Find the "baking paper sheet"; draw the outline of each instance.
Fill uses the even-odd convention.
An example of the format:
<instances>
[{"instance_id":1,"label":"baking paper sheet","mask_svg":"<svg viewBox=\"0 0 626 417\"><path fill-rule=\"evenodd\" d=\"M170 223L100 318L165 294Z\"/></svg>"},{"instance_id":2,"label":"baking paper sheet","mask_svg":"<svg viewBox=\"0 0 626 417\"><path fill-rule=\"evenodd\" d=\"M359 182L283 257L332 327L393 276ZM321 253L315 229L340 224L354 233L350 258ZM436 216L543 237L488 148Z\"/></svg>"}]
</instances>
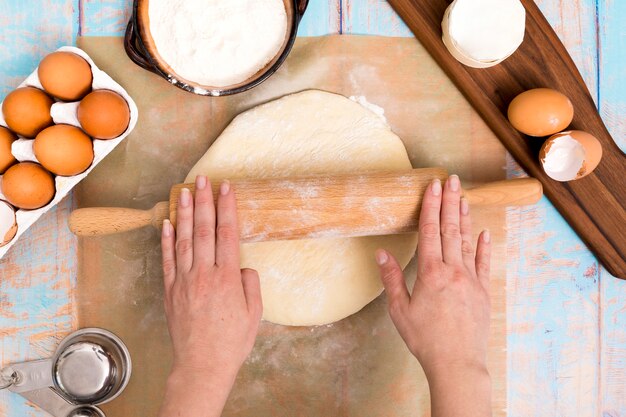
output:
<instances>
[{"instance_id":1,"label":"baking paper sheet","mask_svg":"<svg viewBox=\"0 0 626 417\"><path fill-rule=\"evenodd\" d=\"M170 186L180 181L235 115L258 104L300 90L316 88L351 96L363 96L383 109L394 131L403 139L414 167L442 166L461 176L464 185L504 179L505 150L416 39L344 36L299 39L285 65L269 80L251 91L236 96L215 98L201 97L177 89L164 80L135 66L125 55L121 38L80 38L79 43L103 69L119 80L135 99L143 115L132 135L110 154L77 189L78 207L117 206L147 209L168 198ZM318 327L285 327L263 322L254 350L240 372L223 416L429 416L428 386L420 366L406 348L389 319L384 294L360 312L335 324ZM133 232L98 238L79 239L79 274L76 295L79 326L100 326L116 332L127 343L133 357L133 378L122 396L103 407L110 416L137 415L156 415L170 364L170 345L162 303L162 280L159 235L155 229L147 228ZM489 357L494 389L494 415L506 414L505 208L481 208L473 211L475 233L489 226L494 240L492 288L493 323ZM415 279L415 261L405 270L411 284Z\"/></svg>"}]
</instances>

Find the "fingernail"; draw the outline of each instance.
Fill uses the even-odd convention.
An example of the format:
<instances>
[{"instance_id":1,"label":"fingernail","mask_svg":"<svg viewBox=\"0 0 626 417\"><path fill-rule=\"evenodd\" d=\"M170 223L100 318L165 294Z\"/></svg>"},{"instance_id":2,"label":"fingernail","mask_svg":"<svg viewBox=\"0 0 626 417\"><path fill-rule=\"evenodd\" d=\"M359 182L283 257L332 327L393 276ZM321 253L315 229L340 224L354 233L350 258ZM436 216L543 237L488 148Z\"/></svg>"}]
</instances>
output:
<instances>
[{"instance_id":1,"label":"fingernail","mask_svg":"<svg viewBox=\"0 0 626 417\"><path fill-rule=\"evenodd\" d=\"M170 237L172 232L172 227L170 221L167 219L166 218L163 222L163 227L162 232L164 237Z\"/></svg>"},{"instance_id":2,"label":"fingernail","mask_svg":"<svg viewBox=\"0 0 626 417\"><path fill-rule=\"evenodd\" d=\"M440 196L442 191L442 187L441 182L439 179L435 179L432 183L431 188L432 190L432 194L435 196Z\"/></svg>"},{"instance_id":3,"label":"fingernail","mask_svg":"<svg viewBox=\"0 0 626 417\"><path fill-rule=\"evenodd\" d=\"M460 181L458 176L457 175L453 175L449 177L448 182L449 180L449 185L451 190L456 192L457 191L460 189Z\"/></svg>"},{"instance_id":4,"label":"fingernail","mask_svg":"<svg viewBox=\"0 0 626 417\"><path fill-rule=\"evenodd\" d=\"M462 215L466 216L467 215L469 214L469 206L468 202L466 198L461 198L461 201L460 206Z\"/></svg>"},{"instance_id":5,"label":"fingernail","mask_svg":"<svg viewBox=\"0 0 626 417\"><path fill-rule=\"evenodd\" d=\"M376 253L376 261L379 266L381 266L387 263L388 259L388 257L387 253L383 250L378 250Z\"/></svg>"},{"instance_id":6,"label":"fingernail","mask_svg":"<svg viewBox=\"0 0 626 417\"><path fill-rule=\"evenodd\" d=\"M207 177L202 175L200 175L196 177L196 189L201 190L205 189L207 184Z\"/></svg>"},{"instance_id":7,"label":"fingernail","mask_svg":"<svg viewBox=\"0 0 626 417\"><path fill-rule=\"evenodd\" d=\"M488 229L485 229L483 232L483 241L486 243L490 243L491 239L490 232Z\"/></svg>"},{"instance_id":8,"label":"fingernail","mask_svg":"<svg viewBox=\"0 0 626 417\"><path fill-rule=\"evenodd\" d=\"M229 193L230 189L230 184L228 180L224 180L221 185L220 188L220 194L225 196L226 195Z\"/></svg>"},{"instance_id":9,"label":"fingernail","mask_svg":"<svg viewBox=\"0 0 626 417\"><path fill-rule=\"evenodd\" d=\"M185 208L190 206L191 201L191 193L189 189L184 187L181 191L180 198L180 205Z\"/></svg>"}]
</instances>

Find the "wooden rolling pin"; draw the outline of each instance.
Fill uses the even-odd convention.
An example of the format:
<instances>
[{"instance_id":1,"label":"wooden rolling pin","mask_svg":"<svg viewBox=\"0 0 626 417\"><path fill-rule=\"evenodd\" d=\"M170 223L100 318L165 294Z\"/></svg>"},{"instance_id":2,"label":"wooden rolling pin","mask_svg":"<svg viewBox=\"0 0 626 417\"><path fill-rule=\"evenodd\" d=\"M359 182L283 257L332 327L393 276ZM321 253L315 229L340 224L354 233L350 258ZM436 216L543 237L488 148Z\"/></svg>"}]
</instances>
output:
<instances>
[{"instance_id":1,"label":"wooden rolling pin","mask_svg":"<svg viewBox=\"0 0 626 417\"><path fill-rule=\"evenodd\" d=\"M345 175L330 177L311 177L291 179L272 179L238 180L231 182L237 198L241 242L311 238L381 235L416 232L418 224L418 216L424 191L433 179L438 178L443 182L449 176L442 167L401 171ZM71 231L80 236L93 236L127 231L150 225L160 228L164 219L169 218L175 226L178 197L182 188L188 188L193 192L194 184L178 184L171 189L170 200L158 203L150 210L102 207L78 209L71 214L69 223ZM530 178L493 182L463 192L466 199L475 206L512 205L526 205L535 203L542 197L542 187L540 181ZM213 192L217 197L219 181L213 181Z\"/></svg>"}]
</instances>

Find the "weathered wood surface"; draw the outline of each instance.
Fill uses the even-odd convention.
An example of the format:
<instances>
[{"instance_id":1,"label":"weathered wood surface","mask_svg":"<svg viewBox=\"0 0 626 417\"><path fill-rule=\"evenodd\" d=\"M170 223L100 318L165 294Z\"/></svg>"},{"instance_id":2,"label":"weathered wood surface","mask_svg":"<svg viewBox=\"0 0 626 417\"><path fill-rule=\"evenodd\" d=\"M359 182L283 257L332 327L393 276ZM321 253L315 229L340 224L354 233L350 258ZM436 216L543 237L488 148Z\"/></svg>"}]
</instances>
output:
<instances>
[{"instance_id":1,"label":"weathered wood surface","mask_svg":"<svg viewBox=\"0 0 626 417\"><path fill-rule=\"evenodd\" d=\"M534 207L508 210L508 317L508 414L512 416L587 416L626 417L626 283L610 276L604 271L546 199ZM0 262L0 364L46 356L53 350L58 340L74 327L72 291L76 270L75 241L65 226L72 203L69 197L41 219ZM596 100L605 123L622 149L626 149L626 24L626 2L618 0L575 0L563 2L537 0L538 4L569 50ZM74 43L77 34L100 36L122 34L132 0L47 0L40 2L9 0L0 3L0 95L4 95L30 73L40 58L60 45ZM319 35L327 33L353 33L410 36L410 32L383 0L312 0L301 28L300 35ZM14 417L47 415L28 406L20 397L3 392L0 396L0 416ZM511 177L520 175L520 169L512 161L508 168Z\"/></svg>"}]
</instances>

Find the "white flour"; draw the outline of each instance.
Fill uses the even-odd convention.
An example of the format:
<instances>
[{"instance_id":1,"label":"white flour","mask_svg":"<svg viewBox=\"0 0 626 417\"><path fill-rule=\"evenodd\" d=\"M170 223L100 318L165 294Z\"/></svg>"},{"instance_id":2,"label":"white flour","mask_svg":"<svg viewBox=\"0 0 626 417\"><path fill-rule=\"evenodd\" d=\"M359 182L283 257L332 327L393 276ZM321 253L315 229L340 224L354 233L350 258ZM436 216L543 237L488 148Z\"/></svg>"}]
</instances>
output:
<instances>
[{"instance_id":1,"label":"white flour","mask_svg":"<svg viewBox=\"0 0 626 417\"><path fill-rule=\"evenodd\" d=\"M222 87L240 83L253 75L275 57L284 42L287 30L287 16L282 0L151 0L149 6L150 31L160 56L180 77L207 86Z\"/></svg>"}]
</instances>

